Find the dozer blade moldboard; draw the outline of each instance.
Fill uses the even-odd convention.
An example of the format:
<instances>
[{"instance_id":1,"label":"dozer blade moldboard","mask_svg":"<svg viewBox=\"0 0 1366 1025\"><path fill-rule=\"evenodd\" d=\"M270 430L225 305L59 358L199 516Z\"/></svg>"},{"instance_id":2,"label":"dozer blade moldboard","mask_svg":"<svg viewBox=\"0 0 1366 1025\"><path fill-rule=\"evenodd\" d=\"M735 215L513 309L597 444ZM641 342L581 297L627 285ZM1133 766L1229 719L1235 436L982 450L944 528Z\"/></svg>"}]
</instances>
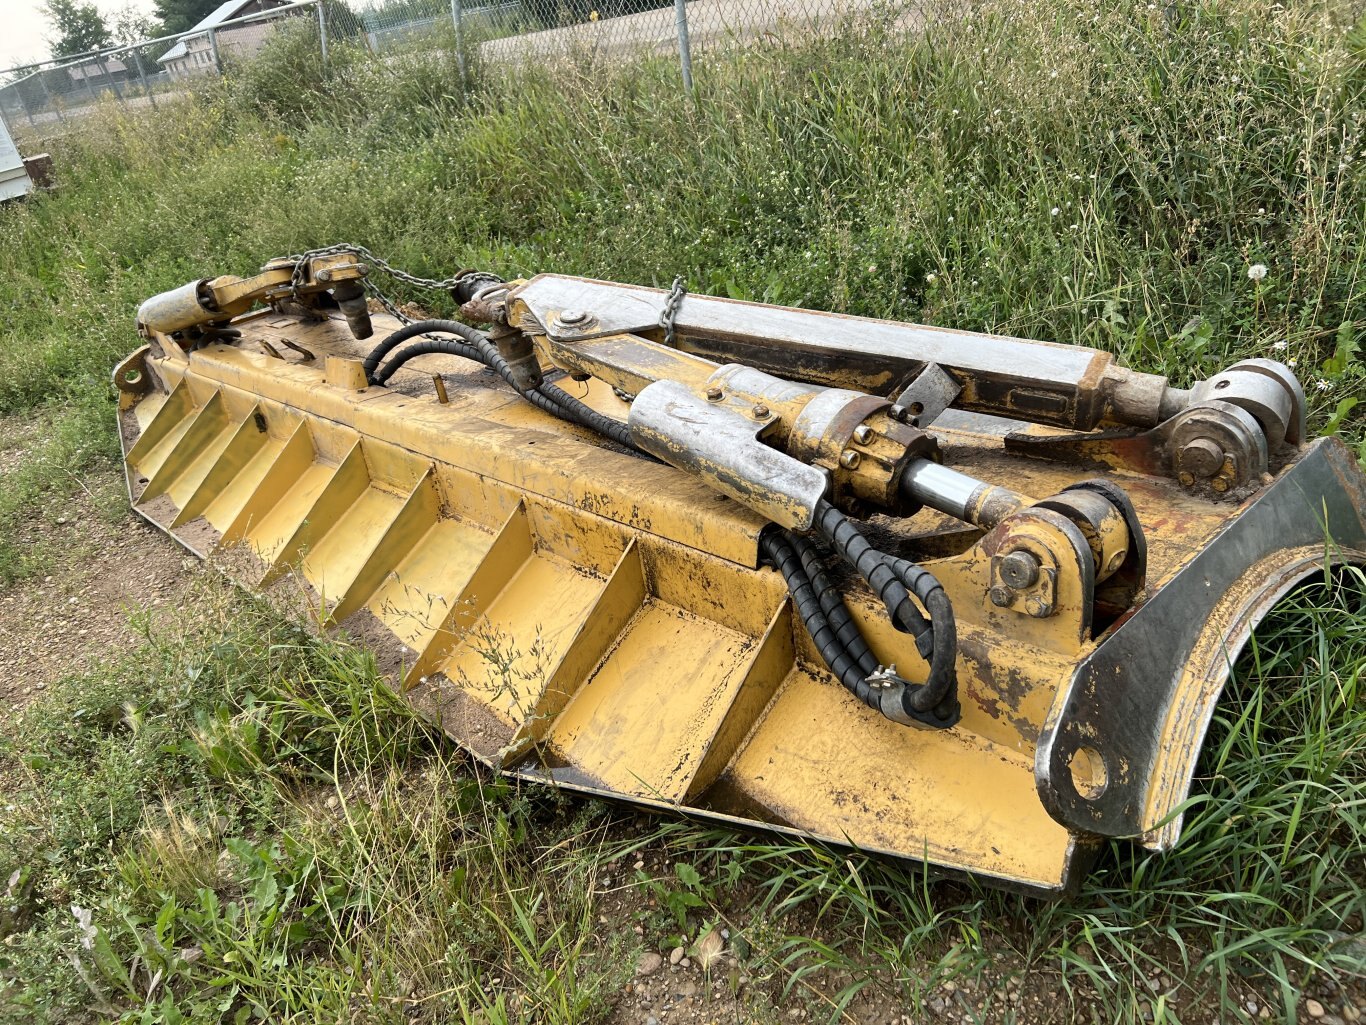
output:
<instances>
[{"instance_id":1,"label":"dozer blade moldboard","mask_svg":"<svg viewBox=\"0 0 1366 1025\"><path fill-rule=\"evenodd\" d=\"M129 494L137 513L254 588L302 578L318 616L370 644L395 685L475 756L511 775L734 824L774 829L966 872L1012 887L1056 893L1076 884L1102 837L1127 837L1156 850L1173 845L1201 740L1233 660L1255 624L1286 591L1331 559L1366 561L1363 475L1338 441L1280 438L1281 457L1222 495L1181 482L1151 431L1071 423L1043 402L1045 427L988 415L990 388L945 358L959 392L933 421L934 463L1023 495L1061 496L1080 482L1124 510L1127 540L1099 567L1105 537L1082 537L1077 566L1051 560L1048 538L1081 536L1046 501L996 518L924 507L900 517L862 508L867 538L932 573L953 603L958 707L938 726L896 721L840 684L808 629L790 580L762 563L772 514L726 466L675 469L534 406L483 365L433 353L377 385L360 360L370 349L340 319L285 303L229 318L198 286L205 330L143 314L144 347L116 371ZM826 386L864 377L874 395L901 388L894 335L863 353L767 356L752 342L736 342L737 360ZM929 662L856 572L828 571L880 669L924 681ZM653 428L635 423L649 393L606 374L558 385L649 443ZM535 309L536 288L578 280L540 278L501 289L504 309L527 314L541 364L583 371L556 358L550 314ZM766 308L688 296L669 342L650 349L713 358L688 310L759 316ZM1026 521L1036 528L1030 560L1010 562L1003 538ZM892 325L779 310L851 330L888 331ZM634 338L658 321L665 293L635 289L651 303ZM353 325L366 316L340 287L337 296ZM904 361L926 386L914 339ZM374 316L378 336L399 329L396 319ZM789 498L799 487L757 482ZM720 390L698 390L701 412ZM1039 345L1042 354L1090 352ZM1006 368L1027 382L1033 367Z\"/></svg>"}]
</instances>

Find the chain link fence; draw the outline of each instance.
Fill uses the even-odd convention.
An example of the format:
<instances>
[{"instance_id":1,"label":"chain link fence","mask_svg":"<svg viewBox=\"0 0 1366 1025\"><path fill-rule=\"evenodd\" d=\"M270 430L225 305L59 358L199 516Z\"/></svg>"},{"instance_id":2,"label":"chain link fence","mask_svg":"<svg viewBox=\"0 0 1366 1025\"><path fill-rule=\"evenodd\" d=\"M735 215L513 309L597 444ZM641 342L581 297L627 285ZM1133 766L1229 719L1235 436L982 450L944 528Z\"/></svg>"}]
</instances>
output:
<instances>
[{"instance_id":1,"label":"chain link fence","mask_svg":"<svg viewBox=\"0 0 1366 1025\"><path fill-rule=\"evenodd\" d=\"M90 115L106 99L127 107L154 106L187 89L197 77L219 75L256 55L274 34L291 25L307 26L324 62L337 46L360 47L380 60L429 51L454 52L461 66L468 55L493 68L500 64L608 57L618 61L636 55L677 55L681 88L691 88L692 55L756 41L800 42L818 36L885 0L296 0L230 0L189 32L0 71L0 113L11 126L56 124Z\"/></svg>"},{"instance_id":2,"label":"chain link fence","mask_svg":"<svg viewBox=\"0 0 1366 1025\"><path fill-rule=\"evenodd\" d=\"M45 62L0 71L0 113L10 125L63 123L90 115L104 99L129 107L154 106L184 90L198 77L221 74L233 64L253 57L284 24L305 20L324 26L334 6L343 18L356 20L338 0L307 0L293 3L247 0L238 4L226 3L192 31Z\"/></svg>"}]
</instances>

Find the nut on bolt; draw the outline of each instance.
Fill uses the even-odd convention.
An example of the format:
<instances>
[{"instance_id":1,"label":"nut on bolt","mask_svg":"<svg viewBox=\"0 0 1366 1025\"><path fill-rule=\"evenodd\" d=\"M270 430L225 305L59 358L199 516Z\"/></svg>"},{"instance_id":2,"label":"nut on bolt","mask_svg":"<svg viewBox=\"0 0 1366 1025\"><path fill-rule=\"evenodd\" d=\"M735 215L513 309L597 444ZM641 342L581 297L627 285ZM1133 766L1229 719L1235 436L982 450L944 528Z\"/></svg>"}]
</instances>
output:
<instances>
[{"instance_id":1,"label":"nut on bolt","mask_svg":"<svg viewBox=\"0 0 1366 1025\"><path fill-rule=\"evenodd\" d=\"M712 386L707 388L706 393L706 398L710 401L718 401L722 399L724 395L723 389L717 386Z\"/></svg>"},{"instance_id":2,"label":"nut on bolt","mask_svg":"<svg viewBox=\"0 0 1366 1025\"><path fill-rule=\"evenodd\" d=\"M569 309L561 312L558 318L560 324L566 326L574 326L584 324L588 319L588 315L585 311L574 309Z\"/></svg>"},{"instance_id":3,"label":"nut on bolt","mask_svg":"<svg viewBox=\"0 0 1366 1025\"><path fill-rule=\"evenodd\" d=\"M1033 553L1023 550L1016 550L1003 557L999 565L999 573L1004 583L1014 589L1019 590L1030 587L1038 580L1040 569L1040 561Z\"/></svg>"},{"instance_id":4,"label":"nut on bolt","mask_svg":"<svg viewBox=\"0 0 1366 1025\"><path fill-rule=\"evenodd\" d=\"M754 405L751 411L755 419L767 419L770 415L770 409L763 403Z\"/></svg>"},{"instance_id":5,"label":"nut on bolt","mask_svg":"<svg viewBox=\"0 0 1366 1025\"><path fill-rule=\"evenodd\" d=\"M1011 591L1007 588L999 585L992 587L989 591L989 598L993 605L1003 608L1007 607L1012 603L1013 597Z\"/></svg>"}]
</instances>

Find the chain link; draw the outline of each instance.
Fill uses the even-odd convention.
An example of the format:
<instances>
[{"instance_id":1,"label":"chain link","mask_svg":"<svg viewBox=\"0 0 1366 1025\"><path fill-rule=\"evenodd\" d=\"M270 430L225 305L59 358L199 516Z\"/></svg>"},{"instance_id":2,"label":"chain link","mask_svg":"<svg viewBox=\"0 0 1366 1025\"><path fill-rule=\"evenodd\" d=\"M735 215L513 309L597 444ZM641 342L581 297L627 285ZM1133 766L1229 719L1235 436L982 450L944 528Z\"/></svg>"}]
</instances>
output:
<instances>
[{"instance_id":1,"label":"chain link","mask_svg":"<svg viewBox=\"0 0 1366 1025\"><path fill-rule=\"evenodd\" d=\"M682 301L687 292L682 275L680 275L675 277L660 317L659 324L664 329L665 343L671 347L675 347L675 321Z\"/></svg>"}]
</instances>

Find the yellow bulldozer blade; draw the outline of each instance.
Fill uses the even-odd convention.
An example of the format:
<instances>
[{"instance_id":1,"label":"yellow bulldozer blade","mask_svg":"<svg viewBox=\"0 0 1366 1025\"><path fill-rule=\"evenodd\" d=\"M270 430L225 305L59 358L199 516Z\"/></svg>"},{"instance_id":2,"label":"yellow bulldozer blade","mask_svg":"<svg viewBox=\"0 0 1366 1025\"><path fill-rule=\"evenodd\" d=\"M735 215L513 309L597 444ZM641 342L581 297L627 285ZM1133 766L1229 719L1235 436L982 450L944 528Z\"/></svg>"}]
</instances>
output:
<instances>
[{"instance_id":1,"label":"yellow bulldozer blade","mask_svg":"<svg viewBox=\"0 0 1366 1025\"><path fill-rule=\"evenodd\" d=\"M1284 367L1234 368L1188 392L1114 367L1103 353L548 276L508 284L483 274L456 293L494 341L435 327L412 334L429 345L384 375L357 336L391 336L403 323L365 310L359 287L371 267L336 253L269 264L257 278L204 281L146 304L138 318L146 343L115 371L130 499L138 514L251 587L302 586L322 626L339 626L371 647L395 686L477 758L510 775L704 818L882 852L1035 892L1060 893L1077 883L1102 837L1126 837L1157 850L1175 844L1197 752L1231 665L1256 622L1292 587L1331 561L1366 562L1366 479L1341 443L1303 437L1303 397ZM855 531L893 572L832 558ZM900 622L888 615L889 592L916 596ZM937 673L953 686L922 699Z\"/></svg>"}]
</instances>

